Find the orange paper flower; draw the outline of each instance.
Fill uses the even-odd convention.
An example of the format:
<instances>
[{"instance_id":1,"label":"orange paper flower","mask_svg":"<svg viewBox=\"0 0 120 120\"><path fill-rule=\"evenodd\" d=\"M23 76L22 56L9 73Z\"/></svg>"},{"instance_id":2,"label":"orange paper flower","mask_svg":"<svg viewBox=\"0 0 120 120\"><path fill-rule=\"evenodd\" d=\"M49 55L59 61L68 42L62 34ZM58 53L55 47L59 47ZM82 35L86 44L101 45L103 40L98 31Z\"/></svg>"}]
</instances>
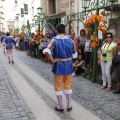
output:
<instances>
[{"instance_id":1,"label":"orange paper flower","mask_svg":"<svg viewBox=\"0 0 120 120\"><path fill-rule=\"evenodd\" d=\"M96 38L96 42L98 42L99 38L97 36Z\"/></svg>"},{"instance_id":2,"label":"orange paper flower","mask_svg":"<svg viewBox=\"0 0 120 120\"><path fill-rule=\"evenodd\" d=\"M95 19L97 16L97 14L94 14L90 17L93 19Z\"/></svg>"},{"instance_id":3,"label":"orange paper flower","mask_svg":"<svg viewBox=\"0 0 120 120\"><path fill-rule=\"evenodd\" d=\"M85 31L87 33L89 33L89 28L86 28Z\"/></svg>"},{"instance_id":4,"label":"orange paper flower","mask_svg":"<svg viewBox=\"0 0 120 120\"><path fill-rule=\"evenodd\" d=\"M86 20L85 23L87 26L89 24L89 20Z\"/></svg>"},{"instance_id":5,"label":"orange paper flower","mask_svg":"<svg viewBox=\"0 0 120 120\"><path fill-rule=\"evenodd\" d=\"M103 33L107 33L108 32L107 28L103 28L102 31Z\"/></svg>"},{"instance_id":6,"label":"orange paper flower","mask_svg":"<svg viewBox=\"0 0 120 120\"><path fill-rule=\"evenodd\" d=\"M107 21L103 20L102 21L102 22L104 25L107 24Z\"/></svg>"},{"instance_id":7,"label":"orange paper flower","mask_svg":"<svg viewBox=\"0 0 120 120\"><path fill-rule=\"evenodd\" d=\"M22 27L21 30L24 31L24 27Z\"/></svg>"},{"instance_id":8,"label":"orange paper flower","mask_svg":"<svg viewBox=\"0 0 120 120\"><path fill-rule=\"evenodd\" d=\"M99 45L95 42L90 45L94 48L98 46Z\"/></svg>"},{"instance_id":9,"label":"orange paper flower","mask_svg":"<svg viewBox=\"0 0 120 120\"><path fill-rule=\"evenodd\" d=\"M94 23L94 19L92 17L89 19L89 23L93 24Z\"/></svg>"},{"instance_id":10,"label":"orange paper flower","mask_svg":"<svg viewBox=\"0 0 120 120\"><path fill-rule=\"evenodd\" d=\"M91 45L94 49L95 45L93 42Z\"/></svg>"},{"instance_id":11,"label":"orange paper flower","mask_svg":"<svg viewBox=\"0 0 120 120\"><path fill-rule=\"evenodd\" d=\"M93 34L91 37L91 40L94 40L95 38L95 36Z\"/></svg>"},{"instance_id":12,"label":"orange paper flower","mask_svg":"<svg viewBox=\"0 0 120 120\"><path fill-rule=\"evenodd\" d=\"M96 16L98 17L96 17L99 23L102 19L102 16L98 15Z\"/></svg>"},{"instance_id":13,"label":"orange paper flower","mask_svg":"<svg viewBox=\"0 0 120 120\"><path fill-rule=\"evenodd\" d=\"M98 28L96 29L101 30L102 29L102 25L98 25Z\"/></svg>"}]
</instances>

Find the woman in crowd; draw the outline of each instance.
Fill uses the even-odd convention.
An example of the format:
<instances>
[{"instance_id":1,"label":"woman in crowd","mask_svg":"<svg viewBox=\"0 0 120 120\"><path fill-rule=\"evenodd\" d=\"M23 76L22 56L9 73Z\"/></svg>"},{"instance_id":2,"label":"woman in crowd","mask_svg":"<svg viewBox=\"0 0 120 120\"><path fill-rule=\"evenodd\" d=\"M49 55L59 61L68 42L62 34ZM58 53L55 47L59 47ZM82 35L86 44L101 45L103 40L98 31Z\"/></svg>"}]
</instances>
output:
<instances>
[{"instance_id":1,"label":"woman in crowd","mask_svg":"<svg viewBox=\"0 0 120 120\"><path fill-rule=\"evenodd\" d=\"M11 63L11 60L14 65L13 54L13 50L12 37L10 37L10 33L6 33L5 41L6 45L6 48L8 56L8 62Z\"/></svg>"},{"instance_id":2,"label":"woman in crowd","mask_svg":"<svg viewBox=\"0 0 120 120\"><path fill-rule=\"evenodd\" d=\"M48 37L47 32L42 42L43 46L43 51L45 49L48 41L49 40ZM44 54L44 60L46 63L50 63L49 59L47 54Z\"/></svg>"},{"instance_id":3,"label":"woman in crowd","mask_svg":"<svg viewBox=\"0 0 120 120\"><path fill-rule=\"evenodd\" d=\"M76 50L76 43L77 39L75 37L75 32L73 31L72 30L70 34L70 38L73 42ZM74 51L76 51L72 56L73 63L77 60L77 56L78 56L77 50Z\"/></svg>"},{"instance_id":4,"label":"woman in crowd","mask_svg":"<svg viewBox=\"0 0 120 120\"><path fill-rule=\"evenodd\" d=\"M44 48L43 47L44 35L41 35L40 37L39 44L40 42L39 46L40 54L40 60L41 58L44 62L44 57L43 50Z\"/></svg>"},{"instance_id":5,"label":"woman in crowd","mask_svg":"<svg viewBox=\"0 0 120 120\"><path fill-rule=\"evenodd\" d=\"M109 30L109 33L110 31L113 35L113 42L119 43L120 41L120 40L116 35L116 31L113 29Z\"/></svg>"},{"instance_id":6,"label":"woman in crowd","mask_svg":"<svg viewBox=\"0 0 120 120\"><path fill-rule=\"evenodd\" d=\"M80 35L77 39L76 44L78 48L78 54L81 54L84 60L85 57L85 55L84 51L86 38L85 31L86 30L82 29L80 31Z\"/></svg>"},{"instance_id":7,"label":"woman in crowd","mask_svg":"<svg viewBox=\"0 0 120 120\"><path fill-rule=\"evenodd\" d=\"M120 71L120 62L118 65L114 66L113 67L113 71L115 74L115 80L117 83L117 88L115 92L112 93L116 94L120 93L120 73L119 75ZM110 31L113 35L113 43L114 41L117 45L118 49L120 48L120 40L116 35L116 31L113 29L110 30Z\"/></svg>"},{"instance_id":8,"label":"woman in crowd","mask_svg":"<svg viewBox=\"0 0 120 120\"><path fill-rule=\"evenodd\" d=\"M120 63L118 63L118 64L113 66L112 77L115 81L117 84L116 92L115 90L113 93L114 94L120 94ZM114 74L114 78L113 76ZM120 55L119 56L120 58Z\"/></svg>"},{"instance_id":9,"label":"woman in crowd","mask_svg":"<svg viewBox=\"0 0 120 120\"><path fill-rule=\"evenodd\" d=\"M117 54L117 47L116 43L113 42L112 39L113 41L113 37L112 32L111 34L110 32L106 34L106 41L102 46L100 53L99 52L98 63L102 64L101 65L102 74L103 86L102 85L101 89L105 89L105 87L107 91L110 91L111 89L111 78L110 71L111 73L112 60L113 56ZM107 85L107 89L106 87Z\"/></svg>"}]
</instances>

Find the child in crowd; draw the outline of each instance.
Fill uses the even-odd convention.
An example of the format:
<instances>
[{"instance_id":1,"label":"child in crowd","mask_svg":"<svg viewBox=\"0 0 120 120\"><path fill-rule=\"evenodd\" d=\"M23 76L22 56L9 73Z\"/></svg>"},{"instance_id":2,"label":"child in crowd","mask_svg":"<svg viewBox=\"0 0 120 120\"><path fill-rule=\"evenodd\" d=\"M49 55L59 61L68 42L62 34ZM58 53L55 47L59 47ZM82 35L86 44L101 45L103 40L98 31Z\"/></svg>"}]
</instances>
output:
<instances>
[{"instance_id":1,"label":"child in crowd","mask_svg":"<svg viewBox=\"0 0 120 120\"><path fill-rule=\"evenodd\" d=\"M78 74L86 72L85 71L85 62L80 54L78 57L78 60L77 61L73 63L74 69L74 73L73 71L72 76L76 76Z\"/></svg>"}]
</instances>

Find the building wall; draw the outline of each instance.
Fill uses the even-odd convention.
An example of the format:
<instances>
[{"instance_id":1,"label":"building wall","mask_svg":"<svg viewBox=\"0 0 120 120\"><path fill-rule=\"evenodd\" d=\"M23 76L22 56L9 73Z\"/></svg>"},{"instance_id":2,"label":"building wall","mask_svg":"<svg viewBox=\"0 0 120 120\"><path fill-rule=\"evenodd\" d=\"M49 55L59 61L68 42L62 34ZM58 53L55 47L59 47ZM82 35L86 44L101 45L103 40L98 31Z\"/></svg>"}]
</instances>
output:
<instances>
[{"instance_id":1,"label":"building wall","mask_svg":"<svg viewBox=\"0 0 120 120\"><path fill-rule=\"evenodd\" d=\"M5 20L4 11L3 7L1 7L0 10L0 32L5 32ZM4 1L0 1L0 6L2 6L3 6Z\"/></svg>"},{"instance_id":2,"label":"building wall","mask_svg":"<svg viewBox=\"0 0 120 120\"><path fill-rule=\"evenodd\" d=\"M18 27L21 32L21 28L23 24L26 25L27 25L27 21L28 19L30 24L34 22L34 15L37 15L37 8L41 6L41 0L18 0L18 6L16 8L18 15L18 20L15 21L15 26L17 29ZM21 17L21 15L20 8L24 8L24 4L28 4L28 15L24 15L24 17ZM18 11L19 9L19 13ZM35 27L37 27L36 25ZM34 29L33 31L35 31Z\"/></svg>"},{"instance_id":3,"label":"building wall","mask_svg":"<svg viewBox=\"0 0 120 120\"><path fill-rule=\"evenodd\" d=\"M53 0L30 0L32 1L28 0L20 0L19 3L20 1L19 5L19 9L24 6L23 5L24 3L28 4L28 11L29 9L28 13L29 13L27 17L27 15L22 18L19 16L19 27L20 25L19 29L22 25L22 22L25 21L29 20L30 23L34 22L33 19L34 21L32 13L32 7L34 7L34 15L38 14L37 13L37 7L40 7L40 5L43 9L43 14L44 12L46 16L52 15L52 11L53 7L51 3L49 3ZM62 0L56 0L56 14L63 12L66 12L66 16L67 15L74 13L77 13L82 11L81 0ZM74 30L76 34L77 37L79 35L79 31L82 29L84 29L84 26L82 22L78 21L74 21L71 23L71 27L73 31ZM68 32L69 28L69 23L66 28L68 29L66 29ZM62 23L66 23L66 21L64 20L62 20ZM49 26L46 27L48 27L47 30L47 31L49 30ZM71 1L71 5L70 2L70 1ZM109 19L108 17L107 19Z\"/></svg>"},{"instance_id":4,"label":"building wall","mask_svg":"<svg viewBox=\"0 0 120 120\"><path fill-rule=\"evenodd\" d=\"M69 8L69 0L56 0L56 14L62 12L64 12L65 11L67 15L70 13ZM40 2L42 2L42 4L43 12L47 15L52 15L50 14L51 12L50 8L51 9L52 9L51 2L51 0L44 0ZM71 7L71 13L75 13L75 1L77 0L71 0L71 4L70 9Z\"/></svg>"},{"instance_id":5,"label":"building wall","mask_svg":"<svg viewBox=\"0 0 120 120\"><path fill-rule=\"evenodd\" d=\"M14 31L14 21L7 21L7 25L9 32Z\"/></svg>"},{"instance_id":6,"label":"building wall","mask_svg":"<svg viewBox=\"0 0 120 120\"><path fill-rule=\"evenodd\" d=\"M53 1L51 0L43 0L41 6L42 4L43 10L43 11L45 14L47 16L60 13L65 12L66 12L66 16L67 15L75 13L75 6L76 0L60 0L56 0L56 13L52 13L53 6L51 2ZM68 25L66 28L67 34L69 30L68 31L69 27ZM61 20L63 24L64 23L67 22L65 20ZM71 25L74 26L74 22L73 21ZM48 30L50 28L46 28L48 32ZM71 1L71 3L69 2ZM49 27L48 25L47 27Z\"/></svg>"}]
</instances>

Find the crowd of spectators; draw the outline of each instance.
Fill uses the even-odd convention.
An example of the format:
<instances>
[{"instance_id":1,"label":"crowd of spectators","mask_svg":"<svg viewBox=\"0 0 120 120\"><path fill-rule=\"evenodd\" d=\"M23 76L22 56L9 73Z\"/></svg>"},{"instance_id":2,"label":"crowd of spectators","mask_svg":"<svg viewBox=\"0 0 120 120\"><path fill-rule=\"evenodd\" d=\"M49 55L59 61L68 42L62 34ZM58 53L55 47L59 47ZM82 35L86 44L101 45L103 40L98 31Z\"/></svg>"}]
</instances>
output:
<instances>
[{"instance_id":1,"label":"crowd of spectators","mask_svg":"<svg viewBox=\"0 0 120 120\"><path fill-rule=\"evenodd\" d=\"M69 33L71 34L67 36L70 37L76 47L76 53L72 56L74 71L72 75L74 76L84 73L88 75L90 75L92 71L92 55L91 38L91 34L90 33L86 33L84 29L81 29L80 31L80 35L76 37L74 30ZM24 42L21 38L20 35L15 35L13 40L14 40L15 49L18 50L24 50L26 51L26 55L30 56L32 58L38 58L38 54L40 55L40 59L45 62L49 64L52 64L47 55L45 54L43 54L43 50L45 49L48 42L50 41L57 35L55 29L51 30L50 30L44 35L40 35L39 41L37 43L37 35L36 35L33 33L30 34L30 37L25 37ZM110 37L106 35L109 35L107 34L103 34L103 36L99 43L98 54L98 66L99 66L104 63L100 63L99 60L103 58L104 56L101 57L103 48L101 47L105 46L106 48L108 39L111 38L110 45L109 43L107 49L108 51L110 47L112 49L111 44L112 46L111 42L112 42L116 43L113 45L116 46L118 50L119 48L120 40L116 35L116 34L115 30L110 30L109 33ZM107 89L108 91L111 90L111 82L107 81L108 77L107 79L108 76L110 81L111 80L111 76L110 73L113 67L112 66L110 63L109 68L106 65L107 71L106 69L107 73L103 72L103 68L102 71L102 75L103 83L102 89L105 89L107 84L110 84ZM118 81L117 80L118 85L116 93L120 93L120 77ZM119 52L117 51L116 53L111 55L111 58ZM105 58L105 60L105 65L107 62ZM109 76L108 74L108 68L109 70ZM52 55L54 59L54 55L52 54ZM104 73L104 78L103 79L103 75ZM102 52L100 55L100 51ZM52 50L51 49L51 54L52 52ZM4 42L3 45L4 47ZM89 67L89 72L88 70ZM113 71L115 71L114 69ZM106 77L105 75L106 73ZM109 54L109 51L108 52Z\"/></svg>"}]
</instances>

